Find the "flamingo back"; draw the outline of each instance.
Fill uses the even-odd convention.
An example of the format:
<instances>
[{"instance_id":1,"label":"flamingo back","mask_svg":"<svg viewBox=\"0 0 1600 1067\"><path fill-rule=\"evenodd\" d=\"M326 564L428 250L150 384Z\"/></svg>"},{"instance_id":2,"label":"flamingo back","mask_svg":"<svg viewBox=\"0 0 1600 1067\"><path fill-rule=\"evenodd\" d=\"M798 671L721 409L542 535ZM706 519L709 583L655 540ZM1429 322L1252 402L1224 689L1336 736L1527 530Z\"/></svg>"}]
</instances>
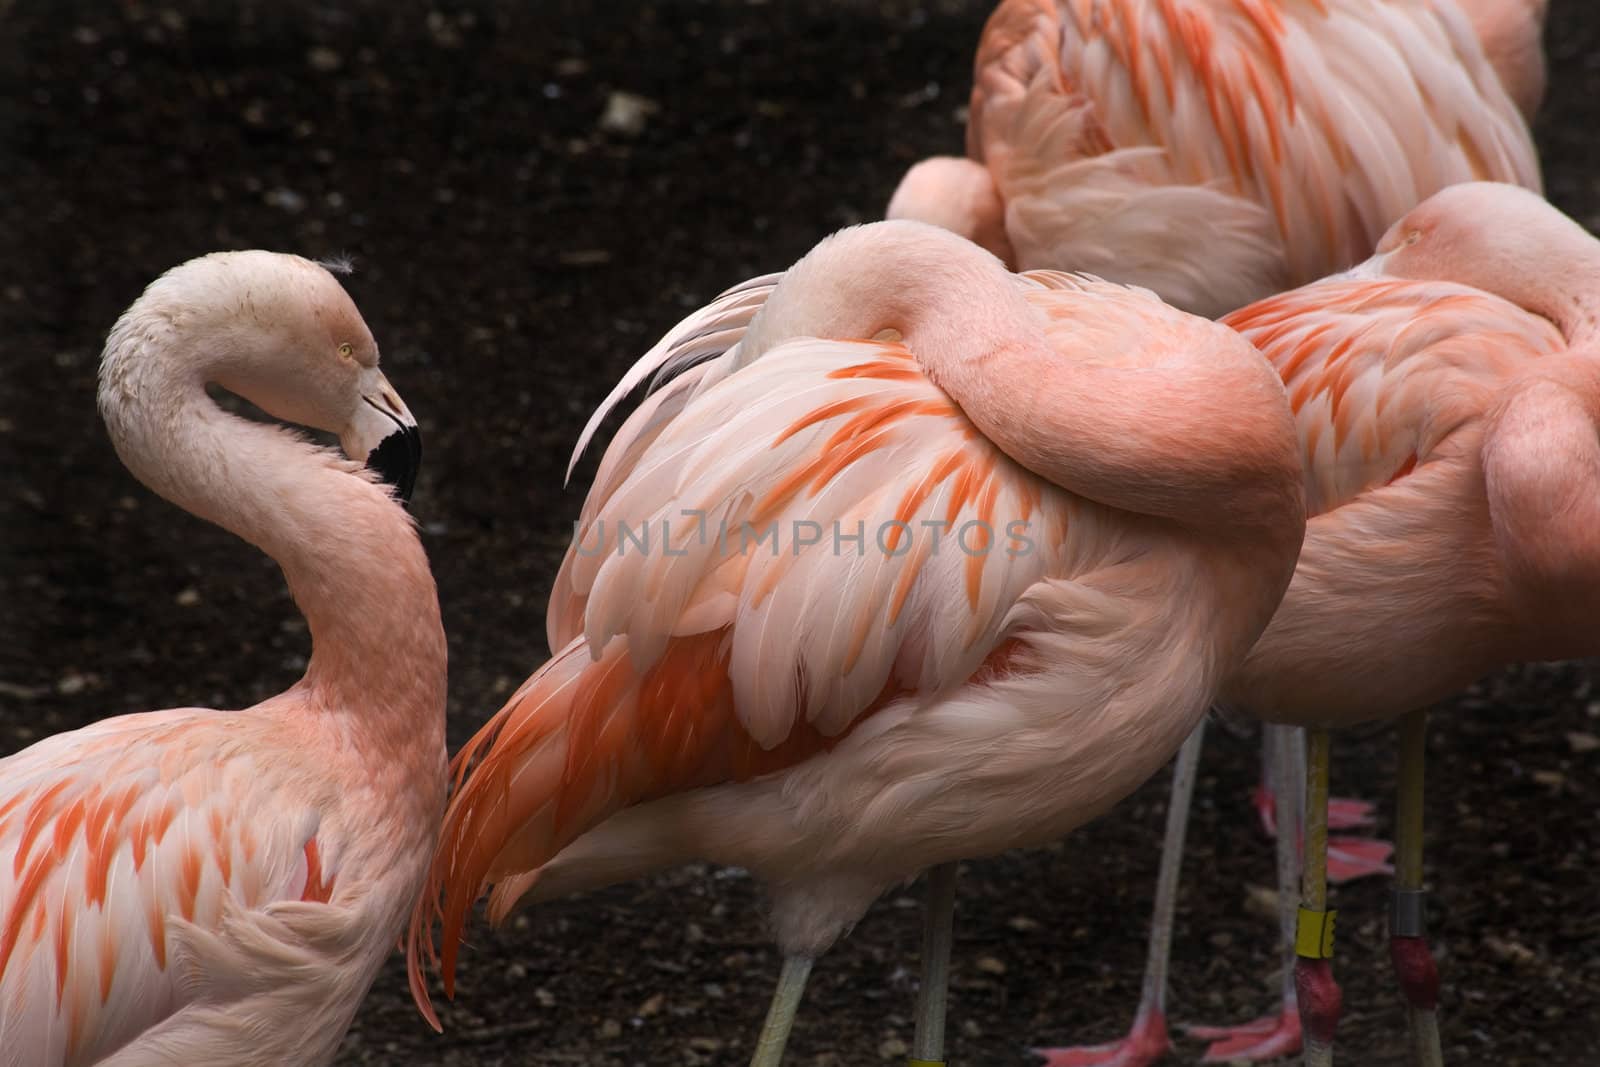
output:
<instances>
[{"instance_id":1,"label":"flamingo back","mask_svg":"<svg viewBox=\"0 0 1600 1067\"><path fill-rule=\"evenodd\" d=\"M1336 277L1249 305L1222 319L1258 346L1282 376L1295 414L1305 461L1309 514L1328 512L1373 489L1393 483L1427 462L1464 425L1481 421L1498 389L1528 360L1566 351L1566 342L1553 324L1494 295L1449 282Z\"/></svg>"},{"instance_id":2,"label":"flamingo back","mask_svg":"<svg viewBox=\"0 0 1600 1067\"><path fill-rule=\"evenodd\" d=\"M1287 0L1007 0L991 17L978 52L968 130L968 155L985 162L1007 207L1006 225L1020 268L1067 266L1154 288L1167 300L1200 314L1217 315L1274 291L1311 281L1363 258L1390 223L1438 189L1464 180L1489 179L1540 189L1536 152L1525 124L1488 61L1464 14L1445 0ZM1185 249L1206 249L1199 261Z\"/></svg>"}]
</instances>

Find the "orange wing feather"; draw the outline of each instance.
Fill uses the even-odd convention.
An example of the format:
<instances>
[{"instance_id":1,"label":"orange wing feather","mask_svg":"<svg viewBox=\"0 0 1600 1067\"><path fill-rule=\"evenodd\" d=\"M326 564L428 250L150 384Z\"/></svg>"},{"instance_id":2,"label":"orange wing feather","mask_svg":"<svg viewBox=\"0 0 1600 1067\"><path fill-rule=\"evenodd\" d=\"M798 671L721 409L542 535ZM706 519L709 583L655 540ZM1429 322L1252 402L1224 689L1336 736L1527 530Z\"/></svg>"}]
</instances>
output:
<instances>
[{"instance_id":1,"label":"orange wing feather","mask_svg":"<svg viewBox=\"0 0 1600 1067\"><path fill-rule=\"evenodd\" d=\"M104 1055L178 1008L186 995L169 969L173 918L207 927L218 920L223 895L248 909L277 900L330 901L336 881L316 836L317 818L307 799L276 792L263 775L231 763L232 737L219 735L216 713L176 711L106 720L84 730L56 736L0 762L0 1002L24 1047L61 1048L77 1055ZM262 810L271 810L276 830L265 848L247 828ZM28 998L43 987L53 994L48 1005Z\"/></svg>"}]
</instances>

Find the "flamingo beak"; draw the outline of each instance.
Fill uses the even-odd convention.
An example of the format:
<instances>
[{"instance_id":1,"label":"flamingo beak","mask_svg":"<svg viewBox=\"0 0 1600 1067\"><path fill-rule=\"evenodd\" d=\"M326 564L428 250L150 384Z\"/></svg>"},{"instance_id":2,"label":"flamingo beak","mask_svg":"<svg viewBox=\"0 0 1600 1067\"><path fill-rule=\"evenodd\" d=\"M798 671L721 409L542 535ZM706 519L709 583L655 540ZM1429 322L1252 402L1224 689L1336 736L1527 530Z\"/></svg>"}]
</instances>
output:
<instances>
[{"instance_id":1,"label":"flamingo beak","mask_svg":"<svg viewBox=\"0 0 1600 1067\"><path fill-rule=\"evenodd\" d=\"M360 391L360 401L349 425L341 436L341 447L350 458L362 461L395 489L402 502L409 503L421 461L421 442L416 420L382 373L374 367L363 370Z\"/></svg>"}]
</instances>

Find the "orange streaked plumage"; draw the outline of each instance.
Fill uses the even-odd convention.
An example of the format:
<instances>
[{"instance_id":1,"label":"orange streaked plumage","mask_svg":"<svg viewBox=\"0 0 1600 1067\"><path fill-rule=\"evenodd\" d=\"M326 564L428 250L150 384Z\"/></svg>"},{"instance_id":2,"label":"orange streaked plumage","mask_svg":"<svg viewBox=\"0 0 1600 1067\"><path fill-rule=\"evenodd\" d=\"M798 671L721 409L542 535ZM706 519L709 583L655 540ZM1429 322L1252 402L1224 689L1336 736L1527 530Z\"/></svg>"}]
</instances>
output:
<instances>
[{"instance_id":1,"label":"orange streaked plumage","mask_svg":"<svg viewBox=\"0 0 1600 1067\"><path fill-rule=\"evenodd\" d=\"M1013 276L982 250L935 227L900 222L850 229L830 238L779 278L747 282L677 327L623 378L582 438L633 385L654 374L658 384L606 450L551 596L546 625L555 653L455 758L455 787L429 883L414 916L409 948L413 994L433 1022L424 976L440 921L446 992L470 908L486 887L496 921L518 903L612 882L696 857L747 867L771 886L777 939L790 959L822 953L883 889L933 864L1052 838L1103 811L1164 762L1204 709L1209 690L1269 615L1298 543L1301 481L1283 389L1256 352L1230 331L1167 307L1147 293L1063 273ZM1227 440L1208 428L1222 409L1231 413Z\"/></svg>"},{"instance_id":2,"label":"orange streaked plumage","mask_svg":"<svg viewBox=\"0 0 1600 1067\"><path fill-rule=\"evenodd\" d=\"M1600 655L1592 621L1600 605L1600 304L1600 243L1542 199L1515 186L1469 182L1438 193L1396 222L1367 261L1349 271L1242 308L1223 320L1257 345L1282 376L1295 412L1311 518L1291 587L1264 634L1222 686L1222 701L1275 722L1320 729L1392 718L1435 703L1506 663ZM1295 962L1291 937L1285 947L1283 1006L1276 1017L1235 1028L1207 1029L1216 1059L1273 1059L1300 1048L1302 1027L1327 1051L1338 1006L1329 1009L1330 975L1312 972L1319 995L1297 1003ZM1049 1050L1047 1060L1058 1067L1083 1067L1117 1060L1132 1067L1153 1063L1167 1046L1160 983L1147 983L1130 1040L1112 1047ZM1295 898L1295 843L1280 870L1282 900ZM1408 847L1420 873L1420 842L1401 840L1397 868L1403 870ZM1170 915L1156 917L1158 957L1171 933ZM1163 867L1177 859L1171 837ZM1172 806L1183 811L1189 799L1175 794Z\"/></svg>"},{"instance_id":3,"label":"orange streaked plumage","mask_svg":"<svg viewBox=\"0 0 1600 1067\"><path fill-rule=\"evenodd\" d=\"M1542 95L1543 65L1536 41L1543 8L1509 19L1503 10L1523 0L1478 1L1469 12L1443 0L1004 0L987 23L975 57L965 159L936 157L911 168L891 201L887 215L942 224L980 243L1016 267L1076 269L1150 288L1174 305L1211 316L1348 266L1364 256L1390 223L1428 195L1455 182L1490 179L1540 188L1537 158L1524 120Z\"/></svg>"}]
</instances>

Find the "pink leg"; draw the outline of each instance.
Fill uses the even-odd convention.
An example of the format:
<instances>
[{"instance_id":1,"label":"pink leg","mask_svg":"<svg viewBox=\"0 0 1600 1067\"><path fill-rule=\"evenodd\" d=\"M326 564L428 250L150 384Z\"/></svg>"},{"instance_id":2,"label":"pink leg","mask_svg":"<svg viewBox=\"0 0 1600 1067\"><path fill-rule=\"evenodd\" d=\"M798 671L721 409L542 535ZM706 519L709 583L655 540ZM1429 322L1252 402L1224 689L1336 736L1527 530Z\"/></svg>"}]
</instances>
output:
<instances>
[{"instance_id":1,"label":"pink leg","mask_svg":"<svg viewBox=\"0 0 1600 1067\"><path fill-rule=\"evenodd\" d=\"M1256 811L1264 833L1269 837L1276 837L1277 829L1276 800L1270 782L1272 775L1270 767L1272 760L1270 743L1265 736L1271 728L1263 726L1264 749L1261 766L1261 778L1252 793L1252 804ZM1329 800L1328 824L1330 829L1360 829L1374 825L1376 818L1376 808L1373 803L1358 799L1334 797ZM1335 881L1350 880L1333 877L1331 870L1330 877ZM1351 878L1364 876L1354 873Z\"/></svg>"},{"instance_id":2,"label":"pink leg","mask_svg":"<svg viewBox=\"0 0 1600 1067\"><path fill-rule=\"evenodd\" d=\"M1182 747L1176 763L1151 924L1150 940L1140 1005L1130 1033L1120 1041L1093 1046L1033 1050L1045 1059L1046 1067L1149 1067L1171 1051L1164 1008L1174 909L1189 810L1205 726L1203 719Z\"/></svg>"},{"instance_id":3,"label":"pink leg","mask_svg":"<svg viewBox=\"0 0 1600 1067\"><path fill-rule=\"evenodd\" d=\"M1342 1009L1342 992L1333 976L1330 960L1299 958L1295 966L1295 981L1297 993L1302 1007L1302 1026L1316 1054L1307 1056L1307 1064L1332 1063L1332 1046L1339 1016Z\"/></svg>"},{"instance_id":4,"label":"pink leg","mask_svg":"<svg viewBox=\"0 0 1600 1067\"><path fill-rule=\"evenodd\" d=\"M1201 1062L1265 1061L1293 1054L1301 1048L1301 1029L1294 980L1294 939L1300 858L1293 835L1278 836L1276 848L1282 983L1279 1012L1238 1026L1188 1026L1188 1035L1211 1042ZM1274 792L1283 797L1282 811L1290 824L1299 825L1303 789L1297 769L1302 763L1298 731L1288 727L1267 726L1263 729L1267 744L1263 762L1270 766Z\"/></svg>"}]
</instances>

